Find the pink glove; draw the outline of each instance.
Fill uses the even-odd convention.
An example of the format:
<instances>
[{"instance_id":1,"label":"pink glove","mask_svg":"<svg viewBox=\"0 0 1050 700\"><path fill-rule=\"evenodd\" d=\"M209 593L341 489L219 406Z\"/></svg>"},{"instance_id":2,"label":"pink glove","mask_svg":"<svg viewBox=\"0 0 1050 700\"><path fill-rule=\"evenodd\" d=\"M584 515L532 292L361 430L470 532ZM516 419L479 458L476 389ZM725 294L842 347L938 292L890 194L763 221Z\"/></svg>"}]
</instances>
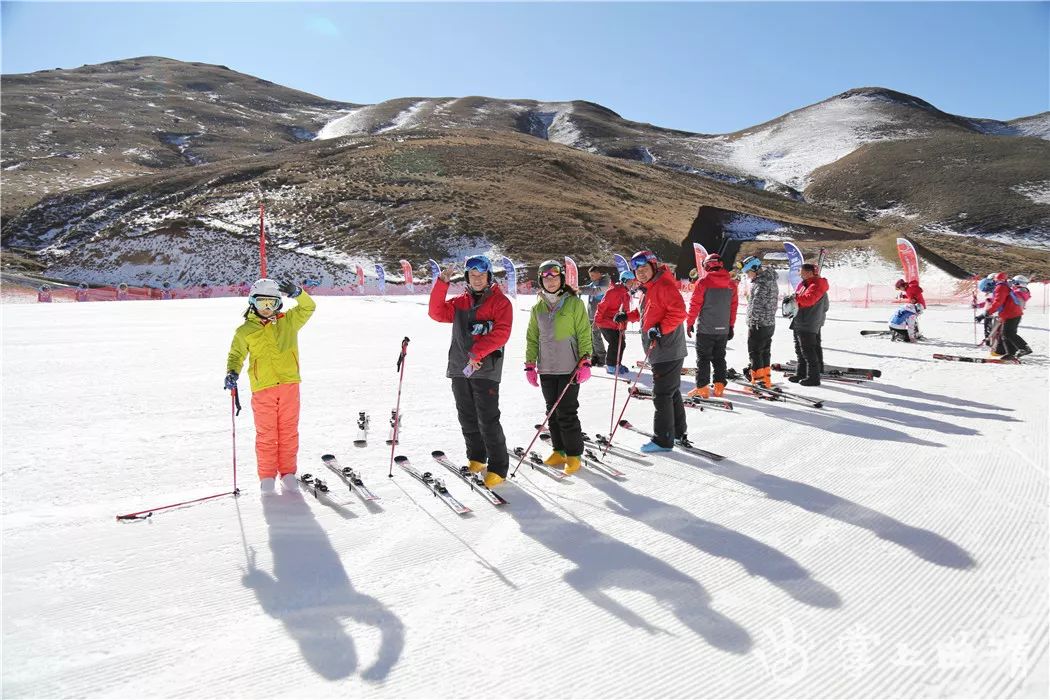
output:
<instances>
[{"instance_id":1,"label":"pink glove","mask_svg":"<svg viewBox=\"0 0 1050 700\"><path fill-rule=\"evenodd\" d=\"M535 364L533 363L526 363L525 370L527 380L532 386L537 387L539 386L538 375Z\"/></svg>"},{"instance_id":2,"label":"pink glove","mask_svg":"<svg viewBox=\"0 0 1050 700\"><path fill-rule=\"evenodd\" d=\"M583 360L577 370L576 377L576 381L579 385L588 380L591 376L591 365L589 360Z\"/></svg>"}]
</instances>

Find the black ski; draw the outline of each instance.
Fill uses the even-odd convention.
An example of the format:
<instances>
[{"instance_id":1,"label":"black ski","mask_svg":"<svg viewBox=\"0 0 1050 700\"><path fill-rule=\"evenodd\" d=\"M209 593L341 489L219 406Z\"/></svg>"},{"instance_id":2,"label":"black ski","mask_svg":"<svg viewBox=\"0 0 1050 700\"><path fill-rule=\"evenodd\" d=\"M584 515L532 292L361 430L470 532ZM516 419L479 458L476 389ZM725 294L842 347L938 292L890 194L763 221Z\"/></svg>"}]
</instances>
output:
<instances>
[{"instance_id":1,"label":"black ski","mask_svg":"<svg viewBox=\"0 0 1050 700\"><path fill-rule=\"evenodd\" d=\"M357 420L358 434L357 439L355 439L353 443L355 447L367 447L367 436L370 420L366 411L360 411Z\"/></svg>"},{"instance_id":2,"label":"black ski","mask_svg":"<svg viewBox=\"0 0 1050 700\"><path fill-rule=\"evenodd\" d=\"M435 461L463 480L474 490L495 506L507 505L507 501L500 495L485 486L483 481L479 475L471 472L466 466L456 466L443 451L435 450L431 453Z\"/></svg>"},{"instance_id":3,"label":"black ski","mask_svg":"<svg viewBox=\"0 0 1050 700\"><path fill-rule=\"evenodd\" d=\"M393 459L401 468L427 487L430 491L456 513L462 515L472 512L470 508L459 502L447 489L442 481L428 472L421 473L413 467L406 456L398 455Z\"/></svg>"},{"instance_id":4,"label":"black ski","mask_svg":"<svg viewBox=\"0 0 1050 700\"><path fill-rule=\"evenodd\" d=\"M695 397L690 397L683 394L683 401L686 406L697 408L711 408L730 412L734 410L732 402L718 397L711 398ZM631 392L636 398L652 400L653 396L652 392L649 388L637 386Z\"/></svg>"},{"instance_id":5,"label":"black ski","mask_svg":"<svg viewBox=\"0 0 1050 700\"><path fill-rule=\"evenodd\" d=\"M860 333L863 336L888 336L893 334L893 330L861 330Z\"/></svg>"},{"instance_id":6,"label":"black ski","mask_svg":"<svg viewBox=\"0 0 1050 700\"><path fill-rule=\"evenodd\" d=\"M826 375L830 377L846 377L872 380L871 379L882 377L882 370L866 368L857 368L829 365L824 365L822 373L822 378ZM797 362L792 361L785 363L773 363L771 366L772 369L783 372L795 372L797 369Z\"/></svg>"},{"instance_id":7,"label":"black ski","mask_svg":"<svg viewBox=\"0 0 1050 700\"><path fill-rule=\"evenodd\" d=\"M348 487L350 491L355 493L365 501L373 501L378 500L378 497L366 487L358 474L351 467L342 467L334 455L330 454L321 455L322 462L344 482Z\"/></svg>"},{"instance_id":8,"label":"black ski","mask_svg":"<svg viewBox=\"0 0 1050 700\"><path fill-rule=\"evenodd\" d=\"M713 461L720 461L726 458L722 455L698 447L688 441L674 440L674 448L696 455L702 456ZM655 440L655 436L651 432L645 431L634 426L626 419L620 419L619 426ZM652 453L658 455L661 453Z\"/></svg>"},{"instance_id":9,"label":"black ski","mask_svg":"<svg viewBox=\"0 0 1050 700\"><path fill-rule=\"evenodd\" d=\"M814 408L823 408L823 401L791 392L786 392L779 388L767 388L763 385L754 385L744 380L732 380L737 384L746 387L755 394L761 396L772 396L782 400L799 404Z\"/></svg>"}]
</instances>

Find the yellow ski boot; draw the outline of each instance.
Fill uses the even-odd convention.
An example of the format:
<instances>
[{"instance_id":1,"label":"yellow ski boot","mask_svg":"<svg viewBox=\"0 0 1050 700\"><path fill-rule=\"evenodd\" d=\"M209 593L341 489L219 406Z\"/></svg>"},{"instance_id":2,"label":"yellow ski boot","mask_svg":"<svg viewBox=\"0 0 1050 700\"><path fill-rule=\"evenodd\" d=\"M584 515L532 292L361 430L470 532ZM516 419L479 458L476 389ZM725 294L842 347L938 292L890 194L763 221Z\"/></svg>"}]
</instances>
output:
<instances>
[{"instance_id":1,"label":"yellow ski boot","mask_svg":"<svg viewBox=\"0 0 1050 700\"><path fill-rule=\"evenodd\" d=\"M546 459L544 460L544 464L554 467L560 466L565 464L567 459L564 451L556 450Z\"/></svg>"},{"instance_id":2,"label":"yellow ski boot","mask_svg":"<svg viewBox=\"0 0 1050 700\"><path fill-rule=\"evenodd\" d=\"M565 459L564 473L568 475L577 472L581 467L581 458L578 456L567 456Z\"/></svg>"},{"instance_id":3,"label":"yellow ski boot","mask_svg":"<svg viewBox=\"0 0 1050 700\"><path fill-rule=\"evenodd\" d=\"M468 464L468 468L471 473L480 473L486 469L486 463L474 460L469 460Z\"/></svg>"},{"instance_id":4,"label":"yellow ski boot","mask_svg":"<svg viewBox=\"0 0 1050 700\"><path fill-rule=\"evenodd\" d=\"M484 477L483 481L486 488L492 489L505 481L505 479L499 475L488 471Z\"/></svg>"}]
</instances>

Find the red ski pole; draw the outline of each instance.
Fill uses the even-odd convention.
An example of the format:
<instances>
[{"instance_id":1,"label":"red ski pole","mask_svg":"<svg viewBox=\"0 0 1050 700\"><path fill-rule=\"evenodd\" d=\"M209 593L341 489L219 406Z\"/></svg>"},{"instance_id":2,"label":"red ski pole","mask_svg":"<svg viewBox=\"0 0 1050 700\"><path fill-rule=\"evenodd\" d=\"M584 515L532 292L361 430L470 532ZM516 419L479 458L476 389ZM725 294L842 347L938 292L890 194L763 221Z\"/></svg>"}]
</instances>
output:
<instances>
[{"instance_id":1,"label":"red ski pole","mask_svg":"<svg viewBox=\"0 0 1050 700\"><path fill-rule=\"evenodd\" d=\"M232 459L233 481L233 490L234 494L240 493L237 484L237 467L236 444L236 429L235 418L240 410L239 395L236 386L231 392L231 420L232 442Z\"/></svg>"},{"instance_id":2,"label":"red ski pole","mask_svg":"<svg viewBox=\"0 0 1050 700\"><path fill-rule=\"evenodd\" d=\"M543 422L539 426L536 432L518 462L510 476L513 478L521 464L531 449L535 441L546 426L550 418L556 410L570 386L571 387L575 380L579 367L574 371L568 382L556 401L546 415Z\"/></svg>"},{"instance_id":3,"label":"red ski pole","mask_svg":"<svg viewBox=\"0 0 1050 700\"><path fill-rule=\"evenodd\" d=\"M624 344L624 327L619 328L618 344L618 351L615 371L614 372L614 382L612 402L610 413L610 433L613 432L615 425L614 417L618 386L620 382L619 375L619 370L622 360L622 352Z\"/></svg>"},{"instance_id":4,"label":"red ski pole","mask_svg":"<svg viewBox=\"0 0 1050 700\"><path fill-rule=\"evenodd\" d=\"M390 461L388 471L388 477L392 478L393 474L392 469L396 447L398 442L398 437L400 418L400 412L399 410L407 348L410 340L406 335L401 344L401 351L396 366L400 374L399 379L398 390L394 417L393 432L391 442L391 448Z\"/></svg>"},{"instance_id":5,"label":"red ski pole","mask_svg":"<svg viewBox=\"0 0 1050 700\"><path fill-rule=\"evenodd\" d=\"M647 350L641 366L638 371L634 380L628 390L628 396L621 411L620 415L615 424L610 432L609 438L602 452L603 458L606 454L611 446L614 435L619 426L620 419L622 419L630 400L633 396L633 390L640 378L642 373L648 364L648 360L652 351L655 347L657 341L653 340L650 344Z\"/></svg>"}]
</instances>

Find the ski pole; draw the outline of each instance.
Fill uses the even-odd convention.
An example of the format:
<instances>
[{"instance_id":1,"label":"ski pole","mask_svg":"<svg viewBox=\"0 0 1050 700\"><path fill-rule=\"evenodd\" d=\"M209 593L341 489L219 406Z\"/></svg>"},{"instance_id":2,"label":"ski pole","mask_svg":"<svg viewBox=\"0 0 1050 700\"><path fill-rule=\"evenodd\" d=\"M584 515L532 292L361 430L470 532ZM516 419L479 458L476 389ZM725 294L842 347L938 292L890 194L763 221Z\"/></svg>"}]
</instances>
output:
<instances>
[{"instance_id":1,"label":"ski pole","mask_svg":"<svg viewBox=\"0 0 1050 700\"><path fill-rule=\"evenodd\" d=\"M511 479L515 476L518 469L531 449L535 441L546 426L550 418L556 410L562 399L574 382L579 369L578 365L563 390L554 404L546 415L543 422L538 427L534 436L528 445L511 474Z\"/></svg>"},{"instance_id":2,"label":"ski pole","mask_svg":"<svg viewBox=\"0 0 1050 700\"><path fill-rule=\"evenodd\" d=\"M618 343L618 349L616 365L614 376L614 380L612 403L610 413L610 433L613 432L615 425L614 417L618 386L620 382L619 377L619 370L622 360L622 352L624 345L624 327L619 328Z\"/></svg>"},{"instance_id":3,"label":"ski pole","mask_svg":"<svg viewBox=\"0 0 1050 700\"><path fill-rule=\"evenodd\" d=\"M399 379L392 438L391 443L391 452L388 473L388 477L392 478L393 474L392 469L396 447L398 442L398 433L400 418L400 413L399 409L404 372L405 360L410 339L406 336L402 341L400 354L396 364L396 367L399 372Z\"/></svg>"},{"instance_id":4,"label":"ski pole","mask_svg":"<svg viewBox=\"0 0 1050 700\"><path fill-rule=\"evenodd\" d=\"M237 484L237 468L236 445L236 429L235 418L240 410L240 405L238 392L236 386L231 392L231 420L232 442L232 459L233 481L233 490L234 494L240 493Z\"/></svg>"},{"instance_id":5,"label":"ski pole","mask_svg":"<svg viewBox=\"0 0 1050 700\"><path fill-rule=\"evenodd\" d=\"M656 344L656 340L652 340L647 350L641 366L638 371L634 380L628 390L628 396L621 411L620 415L615 424L610 432L609 439L603 450L602 455L604 458L612 444L612 441L620 422L633 395L633 390L640 378L642 373L648 364L648 360Z\"/></svg>"}]
</instances>

